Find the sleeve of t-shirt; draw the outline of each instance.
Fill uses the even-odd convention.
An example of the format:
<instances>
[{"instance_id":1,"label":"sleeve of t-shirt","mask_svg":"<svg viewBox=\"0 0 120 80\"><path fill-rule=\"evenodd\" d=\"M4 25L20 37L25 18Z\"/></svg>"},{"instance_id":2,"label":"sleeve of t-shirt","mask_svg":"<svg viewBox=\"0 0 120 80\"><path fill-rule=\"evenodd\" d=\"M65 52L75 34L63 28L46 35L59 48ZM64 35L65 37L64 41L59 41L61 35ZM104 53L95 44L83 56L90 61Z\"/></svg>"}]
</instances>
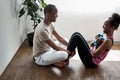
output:
<instances>
[{"instance_id":1,"label":"sleeve of t-shirt","mask_svg":"<svg viewBox=\"0 0 120 80\"><path fill-rule=\"evenodd\" d=\"M44 30L40 32L40 38L39 36L40 40L41 41L49 40L50 39L48 33L48 31L46 30Z\"/></svg>"},{"instance_id":2,"label":"sleeve of t-shirt","mask_svg":"<svg viewBox=\"0 0 120 80\"><path fill-rule=\"evenodd\" d=\"M51 25L52 33L55 29L54 25Z\"/></svg>"}]
</instances>

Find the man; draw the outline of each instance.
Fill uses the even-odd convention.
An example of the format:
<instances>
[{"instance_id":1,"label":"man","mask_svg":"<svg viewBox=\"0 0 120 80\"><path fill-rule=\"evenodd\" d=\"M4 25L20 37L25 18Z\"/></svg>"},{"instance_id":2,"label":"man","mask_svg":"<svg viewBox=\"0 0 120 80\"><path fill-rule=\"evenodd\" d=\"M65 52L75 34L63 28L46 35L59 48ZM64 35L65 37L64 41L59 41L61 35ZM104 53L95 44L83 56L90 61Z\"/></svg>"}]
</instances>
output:
<instances>
[{"instance_id":1,"label":"man","mask_svg":"<svg viewBox=\"0 0 120 80\"><path fill-rule=\"evenodd\" d=\"M67 44L67 41L58 34L53 25L52 22L55 22L57 17L58 17L57 12L58 12L56 6L51 4L48 4L44 9L44 15L45 17L43 21L36 27L33 41L33 52L34 56L33 57L36 64L45 66L53 64L56 66L61 67L66 66L68 63L68 58L69 54L70 54L68 50L65 49L60 46L57 45L59 44L61 45L62 44L66 46L67 46L68 42ZM55 38L59 41L55 43L53 40L53 36L55 36ZM61 43L58 43L59 42Z\"/></svg>"}]
</instances>

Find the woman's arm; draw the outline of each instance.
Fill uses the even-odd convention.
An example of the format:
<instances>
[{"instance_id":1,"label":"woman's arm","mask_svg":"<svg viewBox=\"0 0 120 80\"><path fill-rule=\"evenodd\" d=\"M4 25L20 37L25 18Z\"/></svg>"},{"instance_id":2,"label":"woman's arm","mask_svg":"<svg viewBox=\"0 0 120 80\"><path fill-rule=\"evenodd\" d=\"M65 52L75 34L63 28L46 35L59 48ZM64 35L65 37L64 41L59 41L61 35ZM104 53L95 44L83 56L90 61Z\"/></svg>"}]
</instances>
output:
<instances>
[{"instance_id":1,"label":"woman's arm","mask_svg":"<svg viewBox=\"0 0 120 80\"><path fill-rule=\"evenodd\" d=\"M104 40L102 44L96 49L92 52L92 56L94 57L98 57L104 50L110 50L112 46L112 41L109 39L105 40Z\"/></svg>"}]
</instances>

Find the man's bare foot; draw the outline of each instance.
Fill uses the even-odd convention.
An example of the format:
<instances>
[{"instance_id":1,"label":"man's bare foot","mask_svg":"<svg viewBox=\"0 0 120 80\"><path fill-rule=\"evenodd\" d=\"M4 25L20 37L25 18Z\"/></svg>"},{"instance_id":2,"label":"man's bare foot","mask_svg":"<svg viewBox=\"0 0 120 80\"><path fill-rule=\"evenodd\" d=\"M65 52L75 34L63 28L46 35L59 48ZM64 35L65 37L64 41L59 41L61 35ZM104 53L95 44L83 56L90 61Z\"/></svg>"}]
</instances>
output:
<instances>
[{"instance_id":1,"label":"man's bare foot","mask_svg":"<svg viewBox=\"0 0 120 80\"><path fill-rule=\"evenodd\" d=\"M54 65L58 67L62 67L66 66L66 62L58 62L54 64Z\"/></svg>"},{"instance_id":2,"label":"man's bare foot","mask_svg":"<svg viewBox=\"0 0 120 80\"><path fill-rule=\"evenodd\" d=\"M74 56L76 53L75 51L70 51L70 53L69 58Z\"/></svg>"},{"instance_id":3,"label":"man's bare foot","mask_svg":"<svg viewBox=\"0 0 120 80\"><path fill-rule=\"evenodd\" d=\"M66 60L64 61L55 63L54 65L58 67L64 67L68 65L68 61Z\"/></svg>"}]
</instances>

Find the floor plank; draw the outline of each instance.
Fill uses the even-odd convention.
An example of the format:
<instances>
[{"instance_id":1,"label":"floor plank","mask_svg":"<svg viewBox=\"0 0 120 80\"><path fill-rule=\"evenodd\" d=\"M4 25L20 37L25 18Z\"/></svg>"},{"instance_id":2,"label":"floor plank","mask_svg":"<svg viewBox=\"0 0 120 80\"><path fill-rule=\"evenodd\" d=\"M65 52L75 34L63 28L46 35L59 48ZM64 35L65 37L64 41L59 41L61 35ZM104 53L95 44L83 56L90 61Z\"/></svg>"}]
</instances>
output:
<instances>
[{"instance_id":1,"label":"floor plank","mask_svg":"<svg viewBox=\"0 0 120 80\"><path fill-rule=\"evenodd\" d=\"M71 58L70 63L67 67L63 68L59 68L54 66L49 66L45 67L36 65L33 61L32 58L32 47L29 46L27 41L26 39L19 49L7 67L3 73L0 77L0 80L119 80L120 78L120 61L104 61L96 68L91 69L87 68L85 68L80 60L81 59L72 59Z\"/></svg>"}]
</instances>

